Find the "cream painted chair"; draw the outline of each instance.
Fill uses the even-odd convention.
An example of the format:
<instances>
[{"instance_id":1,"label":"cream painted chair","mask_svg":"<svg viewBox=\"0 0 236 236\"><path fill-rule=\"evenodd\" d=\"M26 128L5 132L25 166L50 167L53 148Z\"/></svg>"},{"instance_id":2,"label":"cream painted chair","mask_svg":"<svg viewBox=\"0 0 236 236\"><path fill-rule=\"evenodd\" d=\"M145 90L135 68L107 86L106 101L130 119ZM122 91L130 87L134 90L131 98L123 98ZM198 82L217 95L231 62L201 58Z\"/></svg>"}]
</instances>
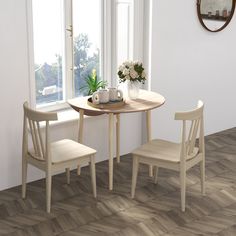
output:
<instances>
[{"instance_id":1,"label":"cream painted chair","mask_svg":"<svg viewBox=\"0 0 236 236\"><path fill-rule=\"evenodd\" d=\"M90 163L91 173L91 177L93 192L94 197L96 198L96 184L95 161L95 156L96 150L93 149L74 141L67 139L59 140L61 141L51 142L49 140L49 121L57 120L57 113L41 112L32 110L28 106L26 101L23 106L24 110L24 120L23 137L22 160L22 198L26 198L26 189L27 169L27 165L30 164L40 169L46 173L46 209L48 213L50 213L51 203L51 193L52 175L57 171L66 169L67 182L69 185L70 181L70 167L75 166L79 163L81 165L86 163ZM28 140L29 132L32 140L33 148L29 150ZM44 122L46 123L44 135L40 128L40 122Z\"/></svg>"},{"instance_id":2,"label":"cream painted chair","mask_svg":"<svg viewBox=\"0 0 236 236\"><path fill-rule=\"evenodd\" d=\"M203 111L204 105L202 101L199 101L196 109L190 111L184 112L175 112L175 120L182 120L183 125L182 130L182 139L181 143L174 143L169 141L161 140L153 140L143 145L132 152L133 160L132 186L131 189L131 197L134 198L138 171L139 163L143 163L149 165L154 165L156 170L154 178L154 182L157 183L158 168L160 167L174 170L180 172L181 200L181 210L185 212L186 178L186 171L195 165L200 163L201 180L201 189L203 196L205 193L205 159L204 136L204 132ZM200 140L196 143L197 136Z\"/></svg>"}]
</instances>

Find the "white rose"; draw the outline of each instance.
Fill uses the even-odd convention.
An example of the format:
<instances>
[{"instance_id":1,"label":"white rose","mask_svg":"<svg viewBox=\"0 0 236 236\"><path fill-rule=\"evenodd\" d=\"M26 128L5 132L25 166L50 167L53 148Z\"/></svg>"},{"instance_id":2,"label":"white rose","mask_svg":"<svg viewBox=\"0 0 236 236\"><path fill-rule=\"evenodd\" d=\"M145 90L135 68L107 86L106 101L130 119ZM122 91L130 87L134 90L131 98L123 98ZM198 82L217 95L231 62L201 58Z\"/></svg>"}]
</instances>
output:
<instances>
[{"instance_id":1,"label":"white rose","mask_svg":"<svg viewBox=\"0 0 236 236\"><path fill-rule=\"evenodd\" d=\"M125 78L125 80L130 80L130 76L128 75L126 75Z\"/></svg>"},{"instance_id":2,"label":"white rose","mask_svg":"<svg viewBox=\"0 0 236 236\"><path fill-rule=\"evenodd\" d=\"M138 77L138 73L133 69L131 70L130 71L130 75L132 79L134 79Z\"/></svg>"},{"instance_id":3,"label":"white rose","mask_svg":"<svg viewBox=\"0 0 236 236\"><path fill-rule=\"evenodd\" d=\"M129 75L129 69L125 68L123 71L123 75L126 75L124 76Z\"/></svg>"}]
</instances>

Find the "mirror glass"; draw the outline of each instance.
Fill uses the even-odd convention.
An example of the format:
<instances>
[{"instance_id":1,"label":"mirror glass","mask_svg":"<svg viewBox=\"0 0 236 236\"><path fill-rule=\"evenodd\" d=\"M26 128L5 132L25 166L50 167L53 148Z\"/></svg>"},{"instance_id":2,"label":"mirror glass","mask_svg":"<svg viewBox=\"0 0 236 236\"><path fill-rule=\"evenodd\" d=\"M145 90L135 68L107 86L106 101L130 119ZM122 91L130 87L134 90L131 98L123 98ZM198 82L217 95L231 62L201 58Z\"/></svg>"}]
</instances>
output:
<instances>
[{"instance_id":1,"label":"mirror glass","mask_svg":"<svg viewBox=\"0 0 236 236\"><path fill-rule=\"evenodd\" d=\"M200 21L205 28L210 31L215 32L219 31L226 27L226 26L230 21L234 12L235 4L235 0L199 0L198 3L198 14Z\"/></svg>"}]
</instances>

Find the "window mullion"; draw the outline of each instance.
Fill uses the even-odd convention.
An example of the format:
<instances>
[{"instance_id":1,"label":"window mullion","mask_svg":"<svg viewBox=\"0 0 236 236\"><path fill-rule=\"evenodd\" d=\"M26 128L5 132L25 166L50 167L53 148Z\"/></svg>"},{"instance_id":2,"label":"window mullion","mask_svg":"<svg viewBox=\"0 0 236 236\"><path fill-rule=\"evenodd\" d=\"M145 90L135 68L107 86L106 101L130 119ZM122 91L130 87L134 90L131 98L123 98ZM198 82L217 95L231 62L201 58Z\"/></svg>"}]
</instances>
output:
<instances>
[{"instance_id":1,"label":"window mullion","mask_svg":"<svg viewBox=\"0 0 236 236\"><path fill-rule=\"evenodd\" d=\"M112 55L114 55L114 53L112 45L113 45L112 32L114 21L113 22L112 12L114 1L115 0L103 0L102 3L102 12L101 12L103 17L102 20L102 39L101 37L102 43L101 42L102 47L102 51L103 57L102 55L103 72L104 80L108 81L109 86L113 86L113 80L110 78L113 78L113 70L112 65L114 64Z\"/></svg>"},{"instance_id":2,"label":"window mullion","mask_svg":"<svg viewBox=\"0 0 236 236\"><path fill-rule=\"evenodd\" d=\"M133 43L133 58L135 58L137 60L143 61L143 48L144 36L143 38L144 32L143 34L144 24L144 10L143 12L144 6L144 1L142 0L135 0L133 3L133 18L133 35L132 39ZM135 36L135 41L134 39Z\"/></svg>"},{"instance_id":3,"label":"window mullion","mask_svg":"<svg viewBox=\"0 0 236 236\"><path fill-rule=\"evenodd\" d=\"M27 1L27 6L26 4L27 10L27 24L28 42L28 59L29 71L28 69L29 77L29 87L30 95L29 93L30 102L30 106L34 108L36 107L36 95L35 88L36 84L35 82L34 59L34 55L33 30L33 15L32 4L32 0L31 1Z\"/></svg>"},{"instance_id":4,"label":"window mullion","mask_svg":"<svg viewBox=\"0 0 236 236\"><path fill-rule=\"evenodd\" d=\"M134 39L134 22L135 24L134 17L134 7L135 1L133 0L115 0L114 12L113 16L115 21L113 34L114 36L113 43L114 41L114 61L113 70L114 76L115 77L117 82L117 69L118 67L123 61L128 60L132 60L135 58L134 51L134 45L136 38L139 36L135 34L135 40Z\"/></svg>"},{"instance_id":5,"label":"window mullion","mask_svg":"<svg viewBox=\"0 0 236 236\"><path fill-rule=\"evenodd\" d=\"M65 34L65 38L64 36L65 42L64 46L65 48L64 66L65 84L65 98L66 100L72 98L74 95L74 91L73 68L74 70L73 61L73 21L72 0L64 0L64 18Z\"/></svg>"}]
</instances>

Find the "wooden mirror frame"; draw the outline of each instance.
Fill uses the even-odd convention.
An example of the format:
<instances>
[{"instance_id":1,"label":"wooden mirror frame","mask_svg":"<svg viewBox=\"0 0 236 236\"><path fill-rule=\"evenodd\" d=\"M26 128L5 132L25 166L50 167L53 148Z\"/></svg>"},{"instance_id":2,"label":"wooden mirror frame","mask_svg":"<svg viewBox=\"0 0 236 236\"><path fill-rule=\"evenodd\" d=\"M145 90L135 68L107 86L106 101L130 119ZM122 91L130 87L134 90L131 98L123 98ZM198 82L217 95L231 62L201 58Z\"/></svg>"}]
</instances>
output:
<instances>
[{"instance_id":1,"label":"wooden mirror frame","mask_svg":"<svg viewBox=\"0 0 236 236\"><path fill-rule=\"evenodd\" d=\"M230 22L234 14L235 8L235 6L236 0L232 0L232 6L230 15L227 20L223 26L216 30L212 30L210 29L205 25L201 16L200 8L201 2L201 0L197 0L197 11L199 20L202 26L207 30L211 32L218 32L224 29Z\"/></svg>"}]
</instances>

